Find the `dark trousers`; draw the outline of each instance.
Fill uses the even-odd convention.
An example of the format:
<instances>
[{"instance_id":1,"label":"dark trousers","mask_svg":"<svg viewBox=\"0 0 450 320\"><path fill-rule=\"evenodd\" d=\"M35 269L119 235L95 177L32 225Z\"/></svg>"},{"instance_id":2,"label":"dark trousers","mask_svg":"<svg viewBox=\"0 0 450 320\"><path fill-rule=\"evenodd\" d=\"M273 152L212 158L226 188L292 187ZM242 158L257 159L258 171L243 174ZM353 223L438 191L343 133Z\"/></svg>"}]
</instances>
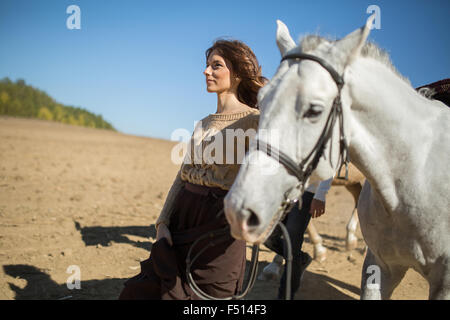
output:
<instances>
[{"instance_id":1,"label":"dark trousers","mask_svg":"<svg viewBox=\"0 0 450 320\"><path fill-rule=\"evenodd\" d=\"M292 263L291 288L291 299L293 298L300 286L301 276L303 272L303 265L309 256L301 250L304 239L304 235L311 217L309 211L314 194L309 192L305 192L302 197L302 208L300 209L296 206L287 214L283 221L288 231L291 241L293 258ZM278 226L265 243L265 245L269 248L286 259L287 257L287 249L280 229ZM286 281L286 272L287 268L286 264L279 284L278 299L285 299Z\"/></svg>"},{"instance_id":2,"label":"dark trousers","mask_svg":"<svg viewBox=\"0 0 450 320\"><path fill-rule=\"evenodd\" d=\"M185 187L180 192L175 200L174 209L170 219L169 227L174 245L169 245L166 239L160 239L153 244L149 258L141 263L141 273L125 282L125 286L120 295L120 299L185 300L199 300L200 298L191 288L186 277L186 258L193 242L206 233L226 227L228 224L224 215L216 216L223 209L223 199L228 191L225 190L190 184L186 182ZM246 241L234 239L229 235L220 238L224 241L214 238L217 244L202 253L191 267L191 273L194 280L203 291L212 296L222 298L234 295L241 291L245 273L246 255ZM191 257L195 257L200 250L204 249L212 241L210 237L199 242L193 250Z\"/></svg>"}]
</instances>

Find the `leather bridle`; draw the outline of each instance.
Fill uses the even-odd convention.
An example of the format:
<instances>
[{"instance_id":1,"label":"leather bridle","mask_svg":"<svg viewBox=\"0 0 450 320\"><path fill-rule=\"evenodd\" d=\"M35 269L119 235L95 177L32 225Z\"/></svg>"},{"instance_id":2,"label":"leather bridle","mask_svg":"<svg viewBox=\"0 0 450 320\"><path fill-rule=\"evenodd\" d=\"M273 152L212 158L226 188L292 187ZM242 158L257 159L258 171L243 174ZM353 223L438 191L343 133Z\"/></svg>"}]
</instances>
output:
<instances>
[{"instance_id":1,"label":"leather bridle","mask_svg":"<svg viewBox=\"0 0 450 320\"><path fill-rule=\"evenodd\" d=\"M343 113L341 99L341 91L344 85L343 77L328 63L319 57L303 53L293 53L285 55L282 59L280 63L286 60L294 60L298 61L305 60L311 60L320 64L323 68L327 70L337 85L338 93L334 100L323 130L315 145L307 156L298 164L290 157L285 153L258 138L256 140L256 148L265 153L270 157L280 162L289 174L297 178L298 183L284 194L284 199L277 212L273 215L272 220L264 234L267 238L276 226L278 221L283 220L284 217L300 199L300 197L303 193L305 184L314 170L315 170L324 151L326 144L331 138L336 121L339 121L340 129L340 150L339 159L340 163L338 173L344 164L346 168L345 175L345 179L348 180L348 168L349 158L348 145L344 133Z\"/></svg>"}]
</instances>

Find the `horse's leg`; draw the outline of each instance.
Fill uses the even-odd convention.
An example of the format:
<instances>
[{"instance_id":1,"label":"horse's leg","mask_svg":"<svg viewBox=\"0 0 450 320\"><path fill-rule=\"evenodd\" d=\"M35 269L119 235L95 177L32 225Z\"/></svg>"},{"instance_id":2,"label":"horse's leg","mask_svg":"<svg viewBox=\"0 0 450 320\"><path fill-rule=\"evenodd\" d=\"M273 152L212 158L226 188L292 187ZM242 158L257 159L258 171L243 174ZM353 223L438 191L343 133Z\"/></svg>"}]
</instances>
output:
<instances>
[{"instance_id":1,"label":"horse's leg","mask_svg":"<svg viewBox=\"0 0 450 320\"><path fill-rule=\"evenodd\" d=\"M394 290L398 285L404 277L408 268L403 266L389 266L389 272L384 271L381 275L381 296L383 300L391 299L390 298Z\"/></svg>"},{"instance_id":2,"label":"horse's leg","mask_svg":"<svg viewBox=\"0 0 450 320\"><path fill-rule=\"evenodd\" d=\"M352 212L351 218L348 223L346 227L347 232L346 241L346 251L350 251L354 250L357 246L357 242L356 231L358 223L358 221L357 208L355 207Z\"/></svg>"},{"instance_id":3,"label":"horse's leg","mask_svg":"<svg viewBox=\"0 0 450 320\"><path fill-rule=\"evenodd\" d=\"M380 260L376 258L369 248L363 265L361 281L361 299L366 300L379 300L381 299L386 300L390 298L394 290L403 278L408 268L403 266L391 265L388 266L380 262Z\"/></svg>"},{"instance_id":4,"label":"horse's leg","mask_svg":"<svg viewBox=\"0 0 450 320\"><path fill-rule=\"evenodd\" d=\"M280 278L282 271L282 267L284 258L280 255L276 254L273 259L272 262L267 265L263 270L261 274L258 278L258 280L277 280Z\"/></svg>"},{"instance_id":5,"label":"horse's leg","mask_svg":"<svg viewBox=\"0 0 450 320\"><path fill-rule=\"evenodd\" d=\"M436 300L436 299L441 300L450 300L450 269L449 258L443 259L438 261L430 273L431 277L427 277L429 284L429 299Z\"/></svg>"},{"instance_id":6,"label":"horse's leg","mask_svg":"<svg viewBox=\"0 0 450 320\"><path fill-rule=\"evenodd\" d=\"M314 248L314 259L320 262L324 261L326 258L326 249L322 244L323 241L321 237L318 233L313 223L313 221L310 221L308 225L307 230L308 233Z\"/></svg>"},{"instance_id":7,"label":"horse's leg","mask_svg":"<svg viewBox=\"0 0 450 320\"><path fill-rule=\"evenodd\" d=\"M367 249L366 256L363 265L361 279L361 300L381 300L381 295L380 286L375 284L368 280L370 275L368 272L372 266L377 265L375 258L370 249Z\"/></svg>"},{"instance_id":8,"label":"horse's leg","mask_svg":"<svg viewBox=\"0 0 450 320\"><path fill-rule=\"evenodd\" d=\"M352 195L355 201L355 206L352 212L351 217L346 227L347 232L346 241L346 247L347 251L351 251L357 247L357 242L356 231L358 223L357 206L358 200L362 187L360 183L346 186L346 188Z\"/></svg>"}]
</instances>

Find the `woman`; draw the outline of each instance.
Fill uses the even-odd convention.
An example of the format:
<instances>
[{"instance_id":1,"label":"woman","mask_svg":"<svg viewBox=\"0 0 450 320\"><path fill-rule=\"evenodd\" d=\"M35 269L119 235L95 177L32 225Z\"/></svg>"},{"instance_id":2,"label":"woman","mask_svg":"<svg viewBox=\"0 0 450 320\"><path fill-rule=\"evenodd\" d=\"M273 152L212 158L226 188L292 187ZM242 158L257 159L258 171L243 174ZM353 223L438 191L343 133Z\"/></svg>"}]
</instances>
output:
<instances>
[{"instance_id":1,"label":"woman","mask_svg":"<svg viewBox=\"0 0 450 320\"><path fill-rule=\"evenodd\" d=\"M234 158L240 146L238 138L227 145L226 135L238 129L258 129L259 111L256 104L258 91L267 81L261 74L261 69L253 52L248 46L237 40L218 40L206 52L206 68L204 72L208 92L217 93L217 112L206 116L195 128L186 157L169 192L164 206L156 224L157 236L149 259L141 263L141 273L127 281L119 299L200 299L187 285L185 260L188 251L194 241L207 232L222 228L228 224L223 214L219 214L223 207L223 199L233 183L243 159ZM205 293L221 298L236 294L242 289L246 257L245 242L236 240L229 236L225 240L202 253L191 269L194 280ZM217 138L222 138L225 153L221 162L218 148L214 153L214 161L210 161L211 157L205 159L204 154ZM198 244L192 256L207 244L209 240L205 240ZM232 164L225 157L230 150L234 152ZM248 150L249 141L245 140L245 150Z\"/></svg>"}]
</instances>

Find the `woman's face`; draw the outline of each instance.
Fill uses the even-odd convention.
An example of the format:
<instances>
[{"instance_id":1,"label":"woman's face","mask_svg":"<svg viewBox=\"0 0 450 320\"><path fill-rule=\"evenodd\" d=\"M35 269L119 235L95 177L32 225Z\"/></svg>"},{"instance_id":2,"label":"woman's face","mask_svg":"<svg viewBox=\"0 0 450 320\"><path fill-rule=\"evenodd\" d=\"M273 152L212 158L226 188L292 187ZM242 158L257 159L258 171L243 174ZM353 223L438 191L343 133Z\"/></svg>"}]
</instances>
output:
<instances>
[{"instance_id":1,"label":"woman's face","mask_svg":"<svg viewBox=\"0 0 450 320\"><path fill-rule=\"evenodd\" d=\"M216 53L215 49L211 53L207 61L206 69L203 72L206 78L207 91L219 93L227 91L233 91L237 86L236 81L232 81L232 75L231 65L226 63L225 59Z\"/></svg>"}]
</instances>

